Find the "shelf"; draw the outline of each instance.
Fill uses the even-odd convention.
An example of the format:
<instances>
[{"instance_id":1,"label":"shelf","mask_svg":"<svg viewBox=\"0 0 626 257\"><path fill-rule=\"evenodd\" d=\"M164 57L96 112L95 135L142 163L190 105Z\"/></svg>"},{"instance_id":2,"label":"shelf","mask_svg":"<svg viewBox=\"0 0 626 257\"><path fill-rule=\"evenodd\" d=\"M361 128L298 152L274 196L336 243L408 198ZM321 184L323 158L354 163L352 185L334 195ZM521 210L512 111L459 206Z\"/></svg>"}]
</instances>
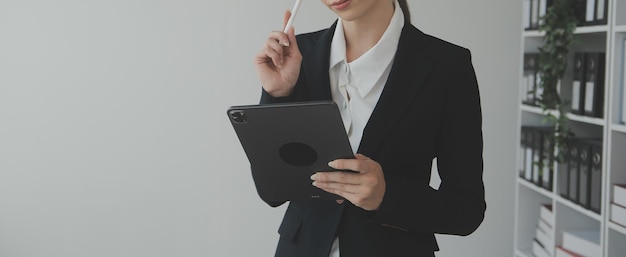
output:
<instances>
[{"instance_id":1,"label":"shelf","mask_svg":"<svg viewBox=\"0 0 626 257\"><path fill-rule=\"evenodd\" d=\"M613 230L626 236L626 227L621 226L613 222L609 221L608 223L610 228Z\"/></svg>"},{"instance_id":2,"label":"shelf","mask_svg":"<svg viewBox=\"0 0 626 257\"><path fill-rule=\"evenodd\" d=\"M626 32L626 25L618 25L614 27L613 31L616 32L622 32L622 33Z\"/></svg>"},{"instance_id":3,"label":"shelf","mask_svg":"<svg viewBox=\"0 0 626 257\"><path fill-rule=\"evenodd\" d=\"M586 209L579 205L569 200L564 198L559 195L555 196L557 202L570 208L582 214L599 222L602 222L602 216L599 214L592 211L588 209Z\"/></svg>"},{"instance_id":4,"label":"shelf","mask_svg":"<svg viewBox=\"0 0 626 257\"><path fill-rule=\"evenodd\" d=\"M612 130L617 132L626 133L626 125L617 124L613 124L612 126Z\"/></svg>"},{"instance_id":5,"label":"shelf","mask_svg":"<svg viewBox=\"0 0 626 257\"><path fill-rule=\"evenodd\" d=\"M547 190L547 189L540 187L535 184L520 177L517 178L517 179L520 184L531 190L541 194L549 198L551 198L555 195L552 192Z\"/></svg>"},{"instance_id":6,"label":"shelf","mask_svg":"<svg viewBox=\"0 0 626 257\"><path fill-rule=\"evenodd\" d=\"M594 26L589 26L577 27L574 33L577 34L586 34L601 33L605 33L609 30L607 25L596 25ZM542 37L546 35L544 31L534 30L529 30L527 31L523 31L522 35L526 38ZM618 26L615 28L618 28L625 27L624 30L625 32L626 30L626 26Z\"/></svg>"},{"instance_id":7,"label":"shelf","mask_svg":"<svg viewBox=\"0 0 626 257\"><path fill-rule=\"evenodd\" d=\"M537 30L530 30L528 31L524 31L523 33L523 37L527 38L531 38L542 37L545 35L545 32L541 32Z\"/></svg>"},{"instance_id":8,"label":"shelf","mask_svg":"<svg viewBox=\"0 0 626 257\"><path fill-rule=\"evenodd\" d=\"M573 114L569 113L571 114L568 114L568 117L570 120L579 122L591 124L595 125L602 126L605 124L605 120L601 118L599 118L584 116Z\"/></svg>"},{"instance_id":9,"label":"shelf","mask_svg":"<svg viewBox=\"0 0 626 257\"><path fill-rule=\"evenodd\" d=\"M626 0L607 1L607 24L576 27L574 33L576 42L572 48L573 52L606 52L605 82L606 98L601 107L605 116L600 118L570 112L570 106L566 106L563 113L559 110L545 110L541 107L518 102L518 119L520 127L554 126L556 121L548 116L567 118L568 122L566 126L579 138L601 138L603 158L600 169L603 175L601 179L601 214L597 213L561 196L557 189L560 181L556 181L554 189L548 190L519 176L519 171L515 171L516 185L515 246L512 253L517 257L533 257L532 243L536 233L536 226L539 213L535 211L538 205L551 203L553 207L554 243L562 243L561 231L568 229L599 229L601 233L600 238L602 253L601 257L625 256L626 248L626 228L610 221L609 210L611 195L609 186L613 183L626 181L626 159L621 157L626 149L626 124L620 123L621 115L621 81L618 73L624 68L620 58L623 54L623 39L626 35ZM545 43L546 32L537 30L521 30L521 40L522 63L529 63L524 59L527 53L537 53ZM574 70L571 66L574 60L573 55L568 57L568 69L562 80L562 94L565 98L574 96L572 85ZM531 143L520 132L517 137L517 164L527 164L526 149ZM561 167L556 164L555 179L560 173L569 172L566 167ZM533 139L532 146L536 147L541 146ZM520 91L528 90L525 85L521 85ZM522 78L526 75L522 68ZM620 95L610 95L619 91ZM526 3L524 8L531 8Z\"/></svg>"},{"instance_id":10,"label":"shelf","mask_svg":"<svg viewBox=\"0 0 626 257\"><path fill-rule=\"evenodd\" d=\"M568 115L568 119L578 122L596 125L600 126L604 126L605 122L605 120L601 118L597 118L593 117L578 115L569 113ZM542 108L523 104L520 107L521 110L525 112L543 115L545 114ZM559 115L558 111L554 110L550 110L546 112L558 117ZM625 131L626 131L626 126L624 126Z\"/></svg>"},{"instance_id":11,"label":"shelf","mask_svg":"<svg viewBox=\"0 0 626 257\"><path fill-rule=\"evenodd\" d=\"M521 110L526 112L538 114L543 115L544 113L543 109L539 107L522 104L520 107ZM550 110L547 112L558 117L559 113L555 110Z\"/></svg>"},{"instance_id":12,"label":"shelf","mask_svg":"<svg viewBox=\"0 0 626 257\"><path fill-rule=\"evenodd\" d=\"M524 104L523 103L520 107L521 110L524 111L532 113L541 114L543 114L543 110L541 108Z\"/></svg>"},{"instance_id":13,"label":"shelf","mask_svg":"<svg viewBox=\"0 0 626 257\"><path fill-rule=\"evenodd\" d=\"M606 25L597 25L595 26L589 26L577 27L574 33L577 34L582 34L601 33L606 33L608 30L608 26Z\"/></svg>"}]
</instances>

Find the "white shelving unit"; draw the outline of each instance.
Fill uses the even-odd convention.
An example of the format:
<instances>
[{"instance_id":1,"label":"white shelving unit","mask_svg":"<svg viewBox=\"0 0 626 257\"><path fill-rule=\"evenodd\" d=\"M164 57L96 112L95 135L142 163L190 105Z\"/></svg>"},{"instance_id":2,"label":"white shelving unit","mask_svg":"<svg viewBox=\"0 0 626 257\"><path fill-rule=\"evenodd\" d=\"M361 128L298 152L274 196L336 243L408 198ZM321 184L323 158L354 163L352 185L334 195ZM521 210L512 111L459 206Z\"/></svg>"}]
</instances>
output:
<instances>
[{"instance_id":1,"label":"white shelving unit","mask_svg":"<svg viewBox=\"0 0 626 257\"><path fill-rule=\"evenodd\" d=\"M608 0L608 21L606 25L580 27L576 29L577 42L570 51L569 64L573 63L573 52L606 52L604 118L597 118L568 114L569 126L577 136L602 138L603 145L602 182L602 202L600 215L560 196L558 187L559 163L556 164L551 191L519 177L516 184L515 237L514 257L532 257L532 245L535 235L541 204L551 204L554 215L552 237L556 246L563 244L562 231L576 229L592 229L599 230L601 235L602 257L626 257L626 228L611 222L609 215L609 207L613 197L612 184L626 184L626 126L621 119L622 100L623 74L625 68L622 60L626 35L626 0ZM545 125L544 112L539 108L523 104L520 96L519 104L519 125ZM536 53L543 42L544 33L536 31L521 31L522 41L521 57L526 53ZM568 70L561 82L561 97L567 100L571 99L572 94L570 86L573 78L571 65L568 65ZM521 84L523 73L520 69L520 95L523 91ZM525 161L518 157L518 168ZM517 131L516 135L519 143L521 132ZM552 115L559 115L555 111Z\"/></svg>"}]
</instances>

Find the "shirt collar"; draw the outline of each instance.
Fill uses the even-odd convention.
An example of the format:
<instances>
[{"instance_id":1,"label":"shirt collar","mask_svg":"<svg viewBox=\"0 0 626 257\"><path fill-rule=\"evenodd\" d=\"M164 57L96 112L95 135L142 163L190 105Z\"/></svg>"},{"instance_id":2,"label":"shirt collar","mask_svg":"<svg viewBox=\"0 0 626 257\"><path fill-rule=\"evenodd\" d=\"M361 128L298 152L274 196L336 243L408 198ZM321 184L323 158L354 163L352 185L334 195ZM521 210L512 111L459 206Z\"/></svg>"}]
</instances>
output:
<instances>
[{"instance_id":1,"label":"shirt collar","mask_svg":"<svg viewBox=\"0 0 626 257\"><path fill-rule=\"evenodd\" d=\"M401 9L396 2L395 11L388 27L377 44L364 54L349 64L349 68L354 84L362 97L368 94L374 87L394 58L398 45L399 40L404 24L404 17ZM330 70L332 70L338 65L342 63L347 66L346 55L346 45L342 20L339 18L331 44L330 65Z\"/></svg>"}]
</instances>

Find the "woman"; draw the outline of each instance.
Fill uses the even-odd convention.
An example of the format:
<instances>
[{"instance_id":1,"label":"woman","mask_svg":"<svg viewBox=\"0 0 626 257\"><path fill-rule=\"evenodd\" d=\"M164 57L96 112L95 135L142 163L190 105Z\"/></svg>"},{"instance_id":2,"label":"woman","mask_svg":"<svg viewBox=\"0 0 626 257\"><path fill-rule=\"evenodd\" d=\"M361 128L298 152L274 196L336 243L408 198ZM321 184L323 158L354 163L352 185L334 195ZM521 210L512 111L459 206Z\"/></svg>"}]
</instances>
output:
<instances>
[{"instance_id":1,"label":"woman","mask_svg":"<svg viewBox=\"0 0 626 257\"><path fill-rule=\"evenodd\" d=\"M272 103L298 101L333 100L338 104L356 159L336 160L328 164L334 169L351 169L354 173L320 171L311 177L314 186L343 197L346 201L329 201L315 200L291 201L279 229L280 237L275 256L321 257L332 256L433 256L438 249L434 234L470 235L482 222L486 208L482 178L482 123L478 86L468 50L425 34L412 26L406 0L321 0L340 17L329 29L296 36L292 27L287 32L272 32L254 61L263 87L261 103ZM429 187L432 162L436 158L441 182L438 190ZM270 202L271 207L283 204ZM284 21L291 15L287 11Z\"/></svg>"}]
</instances>

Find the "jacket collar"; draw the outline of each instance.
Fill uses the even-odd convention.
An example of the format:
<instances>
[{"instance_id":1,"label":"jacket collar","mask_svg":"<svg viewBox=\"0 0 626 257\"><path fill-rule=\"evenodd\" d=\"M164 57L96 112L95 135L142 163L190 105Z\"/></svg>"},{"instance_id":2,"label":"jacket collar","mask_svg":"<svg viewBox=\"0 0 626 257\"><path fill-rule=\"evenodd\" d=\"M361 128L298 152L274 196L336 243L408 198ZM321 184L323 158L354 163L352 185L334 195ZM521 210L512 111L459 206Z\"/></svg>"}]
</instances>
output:
<instances>
[{"instance_id":1,"label":"jacket collar","mask_svg":"<svg viewBox=\"0 0 626 257\"><path fill-rule=\"evenodd\" d=\"M398 47L390 74L381 96L365 128L358 152L367 156L373 157L395 123L403 117L407 108L423 86L426 79L432 68L433 61L427 52L430 42L429 37L407 22L402 30ZM331 100L329 72L331 42L338 22L335 22L332 26L321 34L312 48L304 54L303 65L309 90L310 100Z\"/></svg>"}]
</instances>

